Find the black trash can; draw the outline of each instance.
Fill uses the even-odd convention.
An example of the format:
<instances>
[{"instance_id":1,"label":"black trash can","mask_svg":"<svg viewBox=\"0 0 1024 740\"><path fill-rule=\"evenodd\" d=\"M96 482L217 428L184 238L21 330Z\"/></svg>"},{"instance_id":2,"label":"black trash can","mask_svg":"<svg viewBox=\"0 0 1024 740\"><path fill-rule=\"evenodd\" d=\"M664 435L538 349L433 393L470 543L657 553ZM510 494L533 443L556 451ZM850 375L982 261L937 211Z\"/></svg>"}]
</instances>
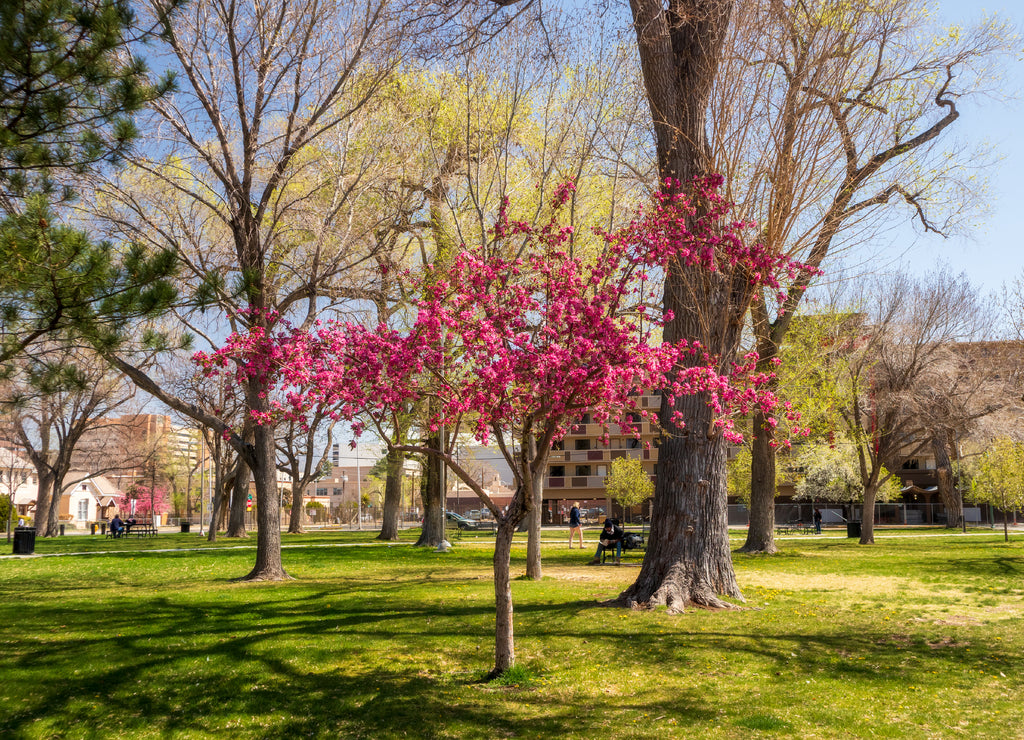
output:
<instances>
[{"instance_id":1,"label":"black trash can","mask_svg":"<svg viewBox=\"0 0 1024 740\"><path fill-rule=\"evenodd\" d=\"M64 535L65 537L65 525L60 523L59 528L59 536L63 537Z\"/></svg>"},{"instance_id":2,"label":"black trash can","mask_svg":"<svg viewBox=\"0 0 1024 740\"><path fill-rule=\"evenodd\" d=\"M96 523L91 523L90 526L90 534L95 536L96 532Z\"/></svg>"},{"instance_id":3,"label":"black trash can","mask_svg":"<svg viewBox=\"0 0 1024 740\"><path fill-rule=\"evenodd\" d=\"M35 527L16 527L14 531L13 548L13 554L21 554L25 555L34 553L34 547L36 531Z\"/></svg>"},{"instance_id":4,"label":"black trash can","mask_svg":"<svg viewBox=\"0 0 1024 740\"><path fill-rule=\"evenodd\" d=\"M181 533L190 533L190 522L186 521L182 521L180 524L180 529Z\"/></svg>"},{"instance_id":5,"label":"black trash can","mask_svg":"<svg viewBox=\"0 0 1024 740\"><path fill-rule=\"evenodd\" d=\"M860 538L861 534L861 522L849 521L847 524L847 538Z\"/></svg>"}]
</instances>

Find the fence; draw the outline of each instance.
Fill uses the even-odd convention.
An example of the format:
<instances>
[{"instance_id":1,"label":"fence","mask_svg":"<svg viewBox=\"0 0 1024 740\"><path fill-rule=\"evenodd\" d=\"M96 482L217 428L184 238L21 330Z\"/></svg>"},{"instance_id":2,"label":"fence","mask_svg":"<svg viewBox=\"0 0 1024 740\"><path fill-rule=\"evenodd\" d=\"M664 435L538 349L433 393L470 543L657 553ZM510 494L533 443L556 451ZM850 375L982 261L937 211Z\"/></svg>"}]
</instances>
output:
<instances>
[{"instance_id":1,"label":"fence","mask_svg":"<svg viewBox=\"0 0 1024 740\"><path fill-rule=\"evenodd\" d=\"M913 526L918 525L946 525L947 515L944 505L939 503L877 503L874 508L874 524L879 525ZM814 508L822 509L823 526L844 524L848 521L862 521L863 506L859 504L785 503L775 505L775 520L778 525L799 522L809 523L813 521ZM967 524L992 526L1003 521L1004 512L988 505L963 508ZM749 508L742 504L735 504L728 507L729 526L749 526ZM1008 521L1017 524L1017 512L1005 512Z\"/></svg>"}]
</instances>

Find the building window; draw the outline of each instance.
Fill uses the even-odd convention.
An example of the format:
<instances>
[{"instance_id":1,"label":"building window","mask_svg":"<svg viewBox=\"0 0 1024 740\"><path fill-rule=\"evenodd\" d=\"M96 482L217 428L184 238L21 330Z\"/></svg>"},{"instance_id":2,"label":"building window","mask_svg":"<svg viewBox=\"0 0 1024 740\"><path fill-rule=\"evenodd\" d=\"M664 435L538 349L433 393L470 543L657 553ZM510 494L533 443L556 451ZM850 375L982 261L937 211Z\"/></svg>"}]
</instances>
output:
<instances>
[{"instance_id":1,"label":"building window","mask_svg":"<svg viewBox=\"0 0 1024 740\"><path fill-rule=\"evenodd\" d=\"M553 477L561 477L565 476L565 466L551 466L550 470L549 475Z\"/></svg>"},{"instance_id":2,"label":"building window","mask_svg":"<svg viewBox=\"0 0 1024 740\"><path fill-rule=\"evenodd\" d=\"M591 465L577 465L575 473L576 476L591 476Z\"/></svg>"},{"instance_id":3,"label":"building window","mask_svg":"<svg viewBox=\"0 0 1024 740\"><path fill-rule=\"evenodd\" d=\"M552 443L551 448L553 450L560 451L564 450L564 440L560 439Z\"/></svg>"},{"instance_id":4,"label":"building window","mask_svg":"<svg viewBox=\"0 0 1024 740\"><path fill-rule=\"evenodd\" d=\"M597 465L596 468L596 475L602 477L607 475L607 466L603 465Z\"/></svg>"},{"instance_id":5,"label":"building window","mask_svg":"<svg viewBox=\"0 0 1024 740\"><path fill-rule=\"evenodd\" d=\"M588 413L584 413L580 418L578 424L591 424L591 415Z\"/></svg>"},{"instance_id":6,"label":"building window","mask_svg":"<svg viewBox=\"0 0 1024 740\"><path fill-rule=\"evenodd\" d=\"M335 488L334 487L332 496L342 496L343 492L343 488Z\"/></svg>"},{"instance_id":7,"label":"building window","mask_svg":"<svg viewBox=\"0 0 1024 740\"><path fill-rule=\"evenodd\" d=\"M630 437L626 439L628 449L637 449L641 447L641 441L635 437Z\"/></svg>"},{"instance_id":8,"label":"building window","mask_svg":"<svg viewBox=\"0 0 1024 740\"><path fill-rule=\"evenodd\" d=\"M78 510L77 519L83 521L88 519L89 511L89 504L88 499L81 499L78 503Z\"/></svg>"},{"instance_id":9,"label":"building window","mask_svg":"<svg viewBox=\"0 0 1024 740\"><path fill-rule=\"evenodd\" d=\"M911 458L906 460L905 460L902 466L902 469L907 470L918 470L920 466L920 461L916 458Z\"/></svg>"},{"instance_id":10,"label":"building window","mask_svg":"<svg viewBox=\"0 0 1024 740\"><path fill-rule=\"evenodd\" d=\"M328 489L326 488L317 488L316 490L316 494L318 497L327 496L328 494Z\"/></svg>"},{"instance_id":11,"label":"building window","mask_svg":"<svg viewBox=\"0 0 1024 740\"><path fill-rule=\"evenodd\" d=\"M591 448L591 439L586 438L575 440L575 450L581 451L590 450Z\"/></svg>"}]
</instances>

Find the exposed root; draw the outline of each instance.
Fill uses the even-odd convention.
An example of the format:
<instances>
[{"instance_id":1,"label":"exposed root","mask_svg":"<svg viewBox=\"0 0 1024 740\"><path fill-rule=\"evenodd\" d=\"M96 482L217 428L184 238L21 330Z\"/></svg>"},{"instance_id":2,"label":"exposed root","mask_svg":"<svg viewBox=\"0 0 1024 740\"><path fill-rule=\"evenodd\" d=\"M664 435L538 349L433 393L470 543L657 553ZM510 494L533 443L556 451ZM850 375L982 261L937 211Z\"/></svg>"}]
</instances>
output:
<instances>
[{"instance_id":1,"label":"exposed root","mask_svg":"<svg viewBox=\"0 0 1024 740\"><path fill-rule=\"evenodd\" d=\"M777 553L778 549L774 542L772 542L766 546L760 547L746 544L742 547L736 550L736 552L746 554L757 554L772 555Z\"/></svg>"},{"instance_id":2,"label":"exposed root","mask_svg":"<svg viewBox=\"0 0 1024 740\"><path fill-rule=\"evenodd\" d=\"M653 592L647 595L644 589L635 584L616 599L605 603L610 606L626 607L635 610L650 610L663 605L671 615L684 613L688 607L710 610L738 610L740 607L720 597L715 589L702 582L696 582L683 564L678 564L670 569ZM742 595L734 585L720 584L728 596L743 601Z\"/></svg>"},{"instance_id":3,"label":"exposed root","mask_svg":"<svg viewBox=\"0 0 1024 740\"><path fill-rule=\"evenodd\" d=\"M276 569L265 571L252 571L245 576L234 579L231 582L281 582L295 579L282 569Z\"/></svg>"}]
</instances>

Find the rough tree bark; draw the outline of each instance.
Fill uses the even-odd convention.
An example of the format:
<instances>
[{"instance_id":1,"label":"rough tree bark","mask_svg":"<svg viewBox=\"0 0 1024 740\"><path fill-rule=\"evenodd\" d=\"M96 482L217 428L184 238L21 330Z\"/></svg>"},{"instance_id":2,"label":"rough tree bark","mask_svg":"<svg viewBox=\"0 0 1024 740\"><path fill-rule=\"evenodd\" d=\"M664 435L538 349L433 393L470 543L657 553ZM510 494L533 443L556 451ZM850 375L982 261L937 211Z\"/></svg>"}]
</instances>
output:
<instances>
[{"instance_id":1,"label":"rough tree bark","mask_svg":"<svg viewBox=\"0 0 1024 740\"><path fill-rule=\"evenodd\" d=\"M937 481L940 496L947 515L946 527L951 528L961 528L963 518L963 504L962 495L955 485L952 465L947 441L940 436L932 438L932 448L935 456Z\"/></svg>"},{"instance_id":2,"label":"rough tree bark","mask_svg":"<svg viewBox=\"0 0 1024 740\"><path fill-rule=\"evenodd\" d=\"M54 475L47 465L36 464L35 468L38 482L38 492L34 522L37 530L37 536L42 537L54 536L55 532L50 531L50 514L51 508L56 509L58 505L53 499Z\"/></svg>"},{"instance_id":3,"label":"rough tree bark","mask_svg":"<svg viewBox=\"0 0 1024 740\"><path fill-rule=\"evenodd\" d=\"M648 548L638 579L618 598L629 605L649 607L664 605L673 613L682 611L687 604L710 608L732 608L731 604L720 599L718 595L743 599L734 575L728 538L725 460L727 448L721 435L708 435L714 416L703 397L693 396L680 400L689 427L664 438L660 447L658 471ZM670 410L662 409L662 424L669 421Z\"/></svg>"},{"instance_id":4,"label":"rough tree bark","mask_svg":"<svg viewBox=\"0 0 1024 740\"><path fill-rule=\"evenodd\" d=\"M875 506L879 485L878 481L874 481L865 487L862 507L861 536L859 540L859 544L874 544L874 516Z\"/></svg>"},{"instance_id":5,"label":"rough tree bark","mask_svg":"<svg viewBox=\"0 0 1024 740\"><path fill-rule=\"evenodd\" d=\"M683 412L684 430L671 423L672 409L663 404L661 419L664 435L660 449L649 549L636 582L620 595L619 603L648 606L664 604L675 613L689 603L714 609L730 606L717 595L742 598L735 579L728 542L726 473L726 440L714 431L713 414L704 395L677 399L677 407ZM685 186L696 177L711 174L711 160L705 128L707 107L733 5L732 0L670 0L667 6L657 0L631 0L643 76L655 130L659 172L665 187ZM664 308L675 316L665 327L665 341L697 340L726 367L736 354L743 320L751 297L749 283L743 276L672 264L665 281Z\"/></svg>"},{"instance_id":6,"label":"rough tree bark","mask_svg":"<svg viewBox=\"0 0 1024 740\"><path fill-rule=\"evenodd\" d=\"M257 492L257 554L255 564L251 572L240 580L283 580L291 578L283 567L281 559L280 505L276 485L276 466L272 464L276 456L274 429L272 425L257 425L254 432L253 447L256 458L271 461L271 464L253 466L252 470Z\"/></svg>"},{"instance_id":7,"label":"rough tree bark","mask_svg":"<svg viewBox=\"0 0 1024 740\"><path fill-rule=\"evenodd\" d=\"M227 462L222 456L223 452L221 440L217 439L215 443L214 484L214 494L211 502L210 521L207 538L208 542L216 542L223 517L225 498L225 492L234 473L233 471L225 472Z\"/></svg>"},{"instance_id":8,"label":"rough tree bark","mask_svg":"<svg viewBox=\"0 0 1024 740\"><path fill-rule=\"evenodd\" d=\"M414 546L437 547L445 538L445 529L444 492L442 487L444 462L436 455L426 455L425 470L421 492L424 513L421 534ZM440 435L434 435L427 439L427 447L436 450L444 449Z\"/></svg>"},{"instance_id":9,"label":"rough tree bark","mask_svg":"<svg viewBox=\"0 0 1024 740\"><path fill-rule=\"evenodd\" d=\"M251 477L251 471L244 461L240 460L233 483L226 537L237 538L243 538L248 536L245 526L246 505Z\"/></svg>"},{"instance_id":10,"label":"rough tree bark","mask_svg":"<svg viewBox=\"0 0 1024 740\"><path fill-rule=\"evenodd\" d=\"M304 520L303 493L303 485L294 479L291 488L291 505L289 515L289 521L288 532L292 534L300 534L304 532L303 524Z\"/></svg>"},{"instance_id":11,"label":"rough tree bark","mask_svg":"<svg viewBox=\"0 0 1024 740\"><path fill-rule=\"evenodd\" d=\"M740 548L740 552L773 554L778 550L774 540L775 518L776 471L776 451L773 442L775 437L774 428L766 423L764 412L754 411L752 422L751 459L751 483L748 532L745 544Z\"/></svg>"},{"instance_id":12,"label":"rough tree bark","mask_svg":"<svg viewBox=\"0 0 1024 740\"><path fill-rule=\"evenodd\" d=\"M405 457L405 453L399 450L389 450L387 457L387 468L383 508L383 517L381 531L376 539L393 541L398 539L398 522L401 505Z\"/></svg>"}]
</instances>

